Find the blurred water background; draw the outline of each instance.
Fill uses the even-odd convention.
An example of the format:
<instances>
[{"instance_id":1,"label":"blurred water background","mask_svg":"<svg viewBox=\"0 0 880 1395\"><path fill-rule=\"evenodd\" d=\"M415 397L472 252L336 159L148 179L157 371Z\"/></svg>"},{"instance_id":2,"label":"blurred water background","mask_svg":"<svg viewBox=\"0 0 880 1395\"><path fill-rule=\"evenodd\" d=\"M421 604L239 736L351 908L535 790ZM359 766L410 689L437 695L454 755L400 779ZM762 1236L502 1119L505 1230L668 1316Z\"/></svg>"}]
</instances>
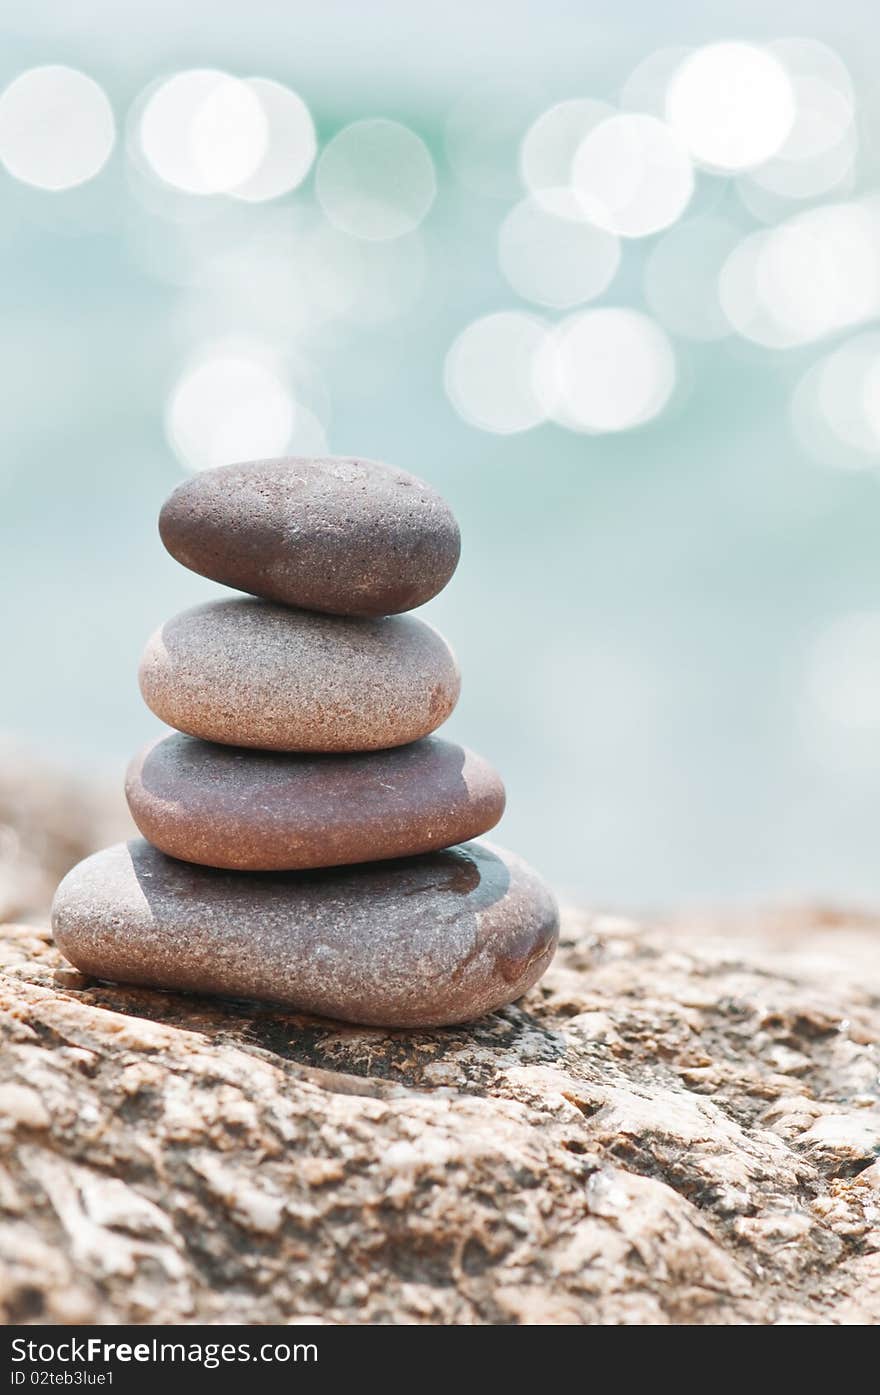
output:
<instances>
[{"instance_id":1,"label":"blurred water background","mask_svg":"<svg viewBox=\"0 0 880 1395\"><path fill-rule=\"evenodd\" d=\"M868 3L592 3L376 4L201 0L134 7L89 0L73 6L6 0L0 52L0 388L4 675L0 727L45 757L119 777L130 753L159 729L138 696L134 670L146 635L168 615L218 590L176 566L159 545L155 522L160 501L189 470L248 456L329 451L382 458L426 477L449 498L463 526L463 558L454 582L425 612L452 640L464 672L463 697L447 733L490 756L507 778L510 809L498 834L571 894L622 907L807 895L858 901L880 897L880 493L880 172L878 168L880 21Z\"/></svg>"}]
</instances>

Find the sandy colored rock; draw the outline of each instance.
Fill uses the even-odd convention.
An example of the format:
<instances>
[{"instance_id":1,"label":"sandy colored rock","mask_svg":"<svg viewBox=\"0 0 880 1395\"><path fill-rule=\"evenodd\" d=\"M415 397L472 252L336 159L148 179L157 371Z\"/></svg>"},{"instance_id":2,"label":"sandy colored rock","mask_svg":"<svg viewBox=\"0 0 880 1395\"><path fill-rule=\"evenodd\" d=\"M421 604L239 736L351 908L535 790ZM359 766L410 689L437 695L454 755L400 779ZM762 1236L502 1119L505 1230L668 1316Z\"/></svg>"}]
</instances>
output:
<instances>
[{"instance_id":1,"label":"sandy colored rock","mask_svg":"<svg viewBox=\"0 0 880 1395\"><path fill-rule=\"evenodd\" d=\"M196 866L169 858L141 839L94 854L72 870L59 886L53 905L52 926L59 948L81 972L112 980L206 993L261 999L340 1020L389 1026L445 1024L477 1018L522 995L547 967L556 946L558 915L553 897L535 873L515 855L477 843L403 860L299 873L236 873Z\"/></svg>"},{"instance_id":2,"label":"sandy colored rock","mask_svg":"<svg viewBox=\"0 0 880 1395\"><path fill-rule=\"evenodd\" d=\"M0 1317L9 1322L453 1324L875 1324L880 1321L880 1164L876 1160L880 1039L880 920L808 909L650 926L616 917L568 913L554 964L523 1000L471 1026L414 1033L343 1027L262 1007L95 983L76 989L53 982L61 958L42 931L26 927L0 929L0 1080L6 1088L0 1132Z\"/></svg>"},{"instance_id":3,"label":"sandy colored rock","mask_svg":"<svg viewBox=\"0 0 880 1395\"><path fill-rule=\"evenodd\" d=\"M401 612L425 603L445 586L457 565L460 547L459 529L448 506L430 486L406 472L369 460L337 457L276 459L230 465L202 472L178 486L162 508L158 527L166 548L182 565L222 583L281 603L335 614L370 617Z\"/></svg>"},{"instance_id":4,"label":"sandy colored rock","mask_svg":"<svg viewBox=\"0 0 880 1395\"><path fill-rule=\"evenodd\" d=\"M488 831L499 821L504 807L504 789L499 776L484 758L435 736L396 749L362 755L308 755L247 750L208 743L177 733L154 743L131 762L125 783L130 810L141 832L154 845L171 856L213 867L246 870L277 870L322 867L413 855L465 842Z\"/></svg>"},{"instance_id":5,"label":"sandy colored rock","mask_svg":"<svg viewBox=\"0 0 880 1395\"><path fill-rule=\"evenodd\" d=\"M157 716L180 731L214 742L262 749L319 752L367 751L399 746L428 735L449 716L459 698L460 678L456 662L445 640L430 626L410 615L369 620L343 618L290 609L261 600L239 599L205 603L171 618L147 643L138 675L144 700Z\"/></svg>"}]
</instances>

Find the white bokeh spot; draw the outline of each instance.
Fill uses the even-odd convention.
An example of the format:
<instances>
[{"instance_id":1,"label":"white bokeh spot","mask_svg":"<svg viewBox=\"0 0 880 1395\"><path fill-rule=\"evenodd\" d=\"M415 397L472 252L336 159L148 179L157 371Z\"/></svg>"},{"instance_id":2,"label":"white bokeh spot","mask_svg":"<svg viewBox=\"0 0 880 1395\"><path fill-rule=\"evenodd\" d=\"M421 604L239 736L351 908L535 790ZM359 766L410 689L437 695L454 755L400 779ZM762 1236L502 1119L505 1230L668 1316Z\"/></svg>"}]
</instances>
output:
<instances>
[{"instance_id":1,"label":"white bokeh spot","mask_svg":"<svg viewBox=\"0 0 880 1395\"><path fill-rule=\"evenodd\" d=\"M316 156L317 144L314 124L307 105L298 94L280 83L264 78L246 79L246 85L262 105L267 125L267 137L262 159L245 180L231 190L235 196L249 202L261 202L277 198L299 186L307 176Z\"/></svg>"},{"instance_id":2,"label":"white bokeh spot","mask_svg":"<svg viewBox=\"0 0 880 1395\"><path fill-rule=\"evenodd\" d=\"M766 49L740 42L723 42L706 45L684 59L670 79L666 104L666 118L697 161L713 169L740 170L756 167L777 153L788 138L795 121L796 105L792 82L782 62Z\"/></svg>"},{"instance_id":3,"label":"white bokeh spot","mask_svg":"<svg viewBox=\"0 0 880 1395\"><path fill-rule=\"evenodd\" d=\"M514 290L525 299L553 308L564 309L595 298L609 286L620 263L620 243L614 235L580 217L580 204L567 189L544 189L540 201L535 195L523 200L510 211L499 230L499 263L503 273Z\"/></svg>"},{"instance_id":4,"label":"white bokeh spot","mask_svg":"<svg viewBox=\"0 0 880 1395\"><path fill-rule=\"evenodd\" d=\"M285 451L294 433L296 412L293 397L271 355L234 345L221 345L204 353L183 372L170 397L165 417L169 439L179 458L188 468L198 470L246 459L272 457Z\"/></svg>"},{"instance_id":5,"label":"white bokeh spot","mask_svg":"<svg viewBox=\"0 0 880 1395\"><path fill-rule=\"evenodd\" d=\"M571 181L574 158L584 139L594 127L615 113L608 103L590 98L565 100L548 109L531 125L524 138L520 150L520 170L524 185L540 203L547 202L552 209L560 190L568 187Z\"/></svg>"},{"instance_id":6,"label":"white bokeh spot","mask_svg":"<svg viewBox=\"0 0 880 1395\"><path fill-rule=\"evenodd\" d=\"M591 433L610 433L629 430L656 417L668 403L677 379L675 354L666 333L649 316L629 308L603 307L574 314L557 326L541 348L537 374L538 389L548 415L568 428Z\"/></svg>"},{"instance_id":7,"label":"white bokeh spot","mask_svg":"<svg viewBox=\"0 0 880 1395\"><path fill-rule=\"evenodd\" d=\"M694 181L691 160L679 139L667 124L648 114L629 113L612 116L596 125L581 143L573 161L572 186L582 204L584 215L606 231L625 237L645 237L670 225L682 215L693 194Z\"/></svg>"},{"instance_id":8,"label":"white bokeh spot","mask_svg":"<svg viewBox=\"0 0 880 1395\"><path fill-rule=\"evenodd\" d=\"M854 90L846 65L834 51L816 40L781 40L768 45L768 50L784 66L790 77L795 103L795 116L790 132L774 156L743 177L742 197L748 207L758 206L761 190L776 195L783 200L807 200L840 189L852 178L858 149Z\"/></svg>"},{"instance_id":9,"label":"white bokeh spot","mask_svg":"<svg viewBox=\"0 0 880 1395\"><path fill-rule=\"evenodd\" d=\"M138 134L142 155L152 173L172 187L191 194L206 195L234 191L256 175L265 159L269 142L269 123L261 97L248 83L217 70L197 69L180 72L157 85L147 98L140 114Z\"/></svg>"},{"instance_id":10,"label":"white bokeh spot","mask_svg":"<svg viewBox=\"0 0 880 1395\"><path fill-rule=\"evenodd\" d=\"M871 318L880 308L880 210L872 200L828 205L805 211L772 228L749 234L733 251L722 268L719 283L720 300L730 324L744 337L769 347L786 348L808 343Z\"/></svg>"},{"instance_id":11,"label":"white bokeh spot","mask_svg":"<svg viewBox=\"0 0 880 1395\"><path fill-rule=\"evenodd\" d=\"M457 338L447 354L444 373L446 392L454 408L465 421L485 431L507 435L529 430L547 417L536 387L538 358L546 338L547 328L542 320L526 313L513 311L495 313L474 321Z\"/></svg>"},{"instance_id":12,"label":"white bokeh spot","mask_svg":"<svg viewBox=\"0 0 880 1395\"><path fill-rule=\"evenodd\" d=\"M12 176L32 186L55 192L72 188L93 178L107 162L115 142L115 121L108 98L98 83L80 71L60 64L33 68L19 75L0 94L0 160Z\"/></svg>"}]
</instances>

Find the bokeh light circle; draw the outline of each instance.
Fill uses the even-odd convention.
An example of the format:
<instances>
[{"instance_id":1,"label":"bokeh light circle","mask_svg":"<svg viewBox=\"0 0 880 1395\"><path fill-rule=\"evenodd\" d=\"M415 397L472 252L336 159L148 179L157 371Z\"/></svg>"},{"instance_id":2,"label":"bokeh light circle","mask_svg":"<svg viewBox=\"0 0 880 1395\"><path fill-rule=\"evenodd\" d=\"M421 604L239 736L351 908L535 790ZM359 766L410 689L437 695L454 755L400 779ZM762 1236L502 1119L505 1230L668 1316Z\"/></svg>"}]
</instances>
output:
<instances>
[{"instance_id":1,"label":"bokeh light circle","mask_svg":"<svg viewBox=\"0 0 880 1395\"><path fill-rule=\"evenodd\" d=\"M813 209L771 231L759 267L760 291L778 323L799 342L808 342L868 317L877 306L880 275L876 229L857 204L842 204Z\"/></svg>"},{"instance_id":2,"label":"bokeh light circle","mask_svg":"<svg viewBox=\"0 0 880 1395\"><path fill-rule=\"evenodd\" d=\"M142 154L153 173L170 186L193 194L203 195L233 191L256 175L266 155L269 138L269 125L262 101L248 83L214 69L197 69L180 72L159 84L150 94L140 114L139 138Z\"/></svg>"},{"instance_id":3,"label":"bokeh light circle","mask_svg":"<svg viewBox=\"0 0 880 1395\"><path fill-rule=\"evenodd\" d=\"M798 339L778 321L765 294L761 268L771 235L771 231L762 229L743 238L727 257L720 271L718 286L718 298L724 314L732 328L742 337L765 347L779 349L792 347Z\"/></svg>"},{"instance_id":4,"label":"bokeh light circle","mask_svg":"<svg viewBox=\"0 0 880 1395\"><path fill-rule=\"evenodd\" d=\"M579 203L566 189L544 190L541 202L535 197L524 199L510 211L499 231L499 261L502 271L514 290L524 298L553 308L567 308L595 298L609 286L620 263L620 243L614 235L578 217Z\"/></svg>"},{"instance_id":5,"label":"bokeh light circle","mask_svg":"<svg viewBox=\"0 0 880 1395\"><path fill-rule=\"evenodd\" d=\"M787 138L777 153L787 160L805 160L821 154L840 143L852 124L854 112L852 100L847 94L821 77L795 74L792 79L795 98L796 113L794 122Z\"/></svg>"},{"instance_id":6,"label":"bokeh light circle","mask_svg":"<svg viewBox=\"0 0 880 1395\"><path fill-rule=\"evenodd\" d=\"M694 184L692 164L686 151L674 132L656 117L637 112L612 116L596 125L582 142L575 156L572 169L572 187L582 203L585 216L607 231L626 237L646 236L668 226L680 217L692 196Z\"/></svg>"},{"instance_id":7,"label":"bokeh light circle","mask_svg":"<svg viewBox=\"0 0 880 1395\"><path fill-rule=\"evenodd\" d=\"M788 211L783 207L774 212L773 201L765 199L762 191L778 196L777 200L807 200L836 190L838 194L852 184L858 145L853 84L845 64L833 50L815 40L791 39L772 42L767 48L789 73L795 100L795 119L787 138L774 156L743 177L739 192L745 204L765 221L774 221Z\"/></svg>"},{"instance_id":8,"label":"bokeh light circle","mask_svg":"<svg viewBox=\"0 0 880 1395\"><path fill-rule=\"evenodd\" d=\"M455 340L446 358L444 378L447 396L463 420L486 431L507 435L525 431L541 423L547 416L536 386L538 359L547 335L547 327L540 318L521 312L497 312L474 321Z\"/></svg>"},{"instance_id":9,"label":"bokeh light circle","mask_svg":"<svg viewBox=\"0 0 880 1395\"><path fill-rule=\"evenodd\" d=\"M21 181L49 191L62 191L79 185L93 178L105 165L115 144L115 121L110 103L102 88L93 79L78 70L61 65L47 65L26 70L15 79L0 93L0 159L10 174Z\"/></svg>"},{"instance_id":10,"label":"bokeh light circle","mask_svg":"<svg viewBox=\"0 0 880 1395\"><path fill-rule=\"evenodd\" d=\"M568 186L571 180L573 160L584 139L597 124L613 114L613 108L607 103L594 99L583 98L563 101L546 110L528 129L520 149L520 171L524 184L539 201L553 204L558 197L558 191Z\"/></svg>"},{"instance_id":11,"label":"bokeh light circle","mask_svg":"<svg viewBox=\"0 0 880 1395\"><path fill-rule=\"evenodd\" d=\"M241 460L275 456L286 449L295 429L295 406L293 398L271 356L236 346L220 346L203 354L183 372L170 397L165 415L168 437L179 458L189 468L198 470Z\"/></svg>"},{"instance_id":12,"label":"bokeh light circle","mask_svg":"<svg viewBox=\"0 0 880 1395\"><path fill-rule=\"evenodd\" d=\"M329 220L348 234L368 240L390 240L413 231L423 220L434 201L437 186L433 162L425 143L406 126L383 117L356 122L344 128L328 143L319 160L316 175L316 195Z\"/></svg>"},{"instance_id":13,"label":"bokeh light circle","mask_svg":"<svg viewBox=\"0 0 880 1395\"><path fill-rule=\"evenodd\" d=\"M296 188L303 182L315 159L317 148L315 127L307 105L297 93L280 83L265 78L249 78L245 83L262 105L267 124L267 139L262 159L251 175L232 190L235 196L250 202L261 202L276 198Z\"/></svg>"},{"instance_id":14,"label":"bokeh light circle","mask_svg":"<svg viewBox=\"0 0 880 1395\"><path fill-rule=\"evenodd\" d=\"M782 62L766 49L740 42L723 42L706 45L687 57L673 74L667 91L666 118L696 160L712 169L743 170L757 166L778 152L791 132L797 112L792 82Z\"/></svg>"},{"instance_id":15,"label":"bokeh light circle","mask_svg":"<svg viewBox=\"0 0 880 1395\"><path fill-rule=\"evenodd\" d=\"M612 433L631 429L656 417L667 404L675 387L677 375L675 355L667 335L648 315L625 307L600 307L570 316L556 328L541 347L536 380L548 414L570 428L591 433Z\"/></svg>"},{"instance_id":16,"label":"bokeh light circle","mask_svg":"<svg viewBox=\"0 0 880 1395\"><path fill-rule=\"evenodd\" d=\"M786 347L810 342L868 319L880 310L880 240L878 236L878 212L869 201L822 205L797 215L778 226L752 234L741 242L723 266L718 287L722 305L733 327L745 337L770 347Z\"/></svg>"}]
</instances>

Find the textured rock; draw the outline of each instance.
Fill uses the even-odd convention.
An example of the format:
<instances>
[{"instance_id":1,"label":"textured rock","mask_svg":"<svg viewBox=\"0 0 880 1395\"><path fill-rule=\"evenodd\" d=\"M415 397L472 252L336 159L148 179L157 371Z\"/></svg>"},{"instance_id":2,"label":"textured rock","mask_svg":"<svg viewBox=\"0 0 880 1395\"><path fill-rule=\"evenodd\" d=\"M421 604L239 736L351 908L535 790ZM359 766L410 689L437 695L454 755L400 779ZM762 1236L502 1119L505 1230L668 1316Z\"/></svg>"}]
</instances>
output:
<instances>
[{"instance_id":1,"label":"textured rock","mask_svg":"<svg viewBox=\"0 0 880 1395\"><path fill-rule=\"evenodd\" d=\"M515 856L476 843L411 859L316 872L262 874L219 871L169 859L141 839L99 852L77 866L61 883L53 904L52 924L57 944L78 969L103 978L160 987L262 999L345 1021L401 1026L450 1023L477 1018L517 998L539 978L555 952L558 918L554 899L535 873Z\"/></svg>"},{"instance_id":2,"label":"textured rock","mask_svg":"<svg viewBox=\"0 0 880 1395\"><path fill-rule=\"evenodd\" d=\"M135 823L150 842L171 856L213 867L247 870L277 870L321 867L414 855L464 842L488 831L499 821L505 804L502 781L486 760L436 736L388 751L359 755L306 755L252 751L207 743L176 733L153 744L130 763L125 791Z\"/></svg>"},{"instance_id":3,"label":"textured rock","mask_svg":"<svg viewBox=\"0 0 880 1395\"><path fill-rule=\"evenodd\" d=\"M408 610L427 601L445 586L459 561L459 529L448 506L427 484L400 470L371 461L346 458L309 459L293 458L230 465L206 471L179 485L160 511L159 529L166 548L181 564L216 581L275 601L314 610L353 616L376 616Z\"/></svg>"},{"instance_id":4,"label":"textured rock","mask_svg":"<svg viewBox=\"0 0 880 1395\"><path fill-rule=\"evenodd\" d=\"M339 1026L253 1006L92 983L63 966L44 933L27 927L0 930L0 1314L5 1322L156 1323L380 1323L863 1324L880 1322L880 1178L877 1086L880 1045L880 920L806 910L650 927L617 918L568 914L556 960L526 998L471 1027L405 1033Z\"/></svg>"},{"instance_id":5,"label":"textured rock","mask_svg":"<svg viewBox=\"0 0 880 1395\"><path fill-rule=\"evenodd\" d=\"M162 720L181 731L218 743L267 749L324 752L367 751L403 745L429 734L449 716L459 696L460 678L455 659L442 637L426 623L407 615L373 620L347 619L285 608L265 601L240 599L202 604L171 618L148 642L140 667L140 685L145 702Z\"/></svg>"}]
</instances>

